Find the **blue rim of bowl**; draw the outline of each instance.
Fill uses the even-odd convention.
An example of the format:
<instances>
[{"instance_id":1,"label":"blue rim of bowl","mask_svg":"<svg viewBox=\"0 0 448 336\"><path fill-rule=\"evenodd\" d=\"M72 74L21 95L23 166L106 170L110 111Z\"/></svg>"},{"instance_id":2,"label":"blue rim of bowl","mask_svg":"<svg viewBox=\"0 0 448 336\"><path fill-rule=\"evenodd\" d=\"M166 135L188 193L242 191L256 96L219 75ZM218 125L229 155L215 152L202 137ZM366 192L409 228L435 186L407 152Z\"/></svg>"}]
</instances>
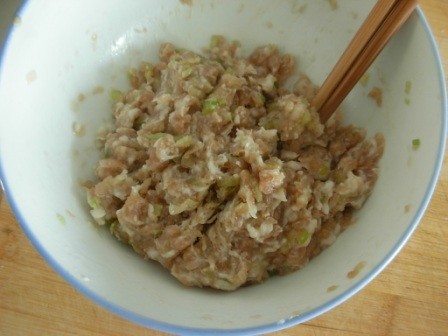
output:
<instances>
[{"instance_id":1,"label":"blue rim of bowl","mask_svg":"<svg viewBox=\"0 0 448 336\"><path fill-rule=\"evenodd\" d=\"M437 184L443 161L448 127L448 103L444 72L440 54L429 24L422 10L418 6L417 14L423 25L431 46L436 63L439 76L439 84L441 92L442 115L441 134L437 158L432 176L424 197L409 227L389 253L376 267L356 284L330 301L306 313L281 321L264 325L239 329L206 329L185 327L158 321L135 313L122 308L93 292L74 277L48 253L28 226L21 214L17 205L9 191L8 184L4 174L0 152L0 182L3 186L6 197L17 219L28 238L48 264L72 286L99 305L121 317L143 326L174 334L185 335L253 335L269 333L292 327L310 320L325 313L349 299L374 279L395 257L406 243L420 222L428 206ZM8 29L4 45L0 51L0 75L2 67L3 57L12 35L15 26L11 25ZM18 17L25 11L30 0L25 0L17 12Z\"/></svg>"}]
</instances>

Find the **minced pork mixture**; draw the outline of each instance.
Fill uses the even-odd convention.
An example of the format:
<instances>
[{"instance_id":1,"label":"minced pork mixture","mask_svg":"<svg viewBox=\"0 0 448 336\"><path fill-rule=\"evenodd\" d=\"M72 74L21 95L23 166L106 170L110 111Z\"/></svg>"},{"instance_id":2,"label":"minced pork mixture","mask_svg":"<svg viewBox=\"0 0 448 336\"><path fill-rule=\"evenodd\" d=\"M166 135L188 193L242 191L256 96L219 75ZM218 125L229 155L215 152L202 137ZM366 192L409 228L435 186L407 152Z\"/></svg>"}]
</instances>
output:
<instances>
[{"instance_id":1,"label":"minced pork mixture","mask_svg":"<svg viewBox=\"0 0 448 336\"><path fill-rule=\"evenodd\" d=\"M378 134L368 140L363 129L343 125L337 113L324 126L309 102L317 90L303 74L289 92L284 82L295 72L296 60L290 55L282 55L274 45L258 47L247 57L241 57L239 42L229 42L220 36L212 36L210 48L202 55L165 43L160 48L160 62L155 65L147 63L129 73L132 89L126 93L112 91L114 125L100 132L99 142L104 155L96 167L97 181L85 184L92 215L99 225L109 224L111 232L145 258L157 261L169 270L182 283L189 286L209 287L231 291L241 286L261 282L275 274L283 275L302 268L314 257L334 242L337 236L350 224L353 210L361 207L371 193L378 176L378 162L383 153L384 139Z\"/></svg>"}]
</instances>

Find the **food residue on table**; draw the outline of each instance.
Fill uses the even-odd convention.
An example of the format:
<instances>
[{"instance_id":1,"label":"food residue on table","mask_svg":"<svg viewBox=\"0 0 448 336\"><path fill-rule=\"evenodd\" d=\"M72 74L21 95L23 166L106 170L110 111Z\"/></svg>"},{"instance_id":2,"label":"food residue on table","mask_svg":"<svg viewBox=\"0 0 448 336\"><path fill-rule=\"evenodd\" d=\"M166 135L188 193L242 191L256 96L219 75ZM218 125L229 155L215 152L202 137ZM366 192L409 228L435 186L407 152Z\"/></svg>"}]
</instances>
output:
<instances>
[{"instance_id":1,"label":"food residue on table","mask_svg":"<svg viewBox=\"0 0 448 336\"><path fill-rule=\"evenodd\" d=\"M180 1L182 4L191 6L193 4L193 0L180 0Z\"/></svg>"}]
</instances>

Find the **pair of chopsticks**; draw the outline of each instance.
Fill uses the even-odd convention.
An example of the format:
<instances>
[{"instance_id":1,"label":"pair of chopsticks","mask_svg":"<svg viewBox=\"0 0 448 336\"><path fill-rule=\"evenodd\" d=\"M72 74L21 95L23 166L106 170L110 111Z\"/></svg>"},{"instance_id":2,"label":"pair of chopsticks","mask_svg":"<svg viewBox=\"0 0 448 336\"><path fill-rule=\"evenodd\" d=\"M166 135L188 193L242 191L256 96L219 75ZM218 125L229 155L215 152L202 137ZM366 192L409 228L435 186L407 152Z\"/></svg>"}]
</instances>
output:
<instances>
[{"instance_id":1,"label":"pair of chopsticks","mask_svg":"<svg viewBox=\"0 0 448 336\"><path fill-rule=\"evenodd\" d=\"M324 124L330 117L367 70L372 63L383 49L392 36L396 33L407 20L417 6L417 0L378 0L376 4L349 45L316 95L312 102L312 106L318 111L321 120Z\"/></svg>"}]
</instances>

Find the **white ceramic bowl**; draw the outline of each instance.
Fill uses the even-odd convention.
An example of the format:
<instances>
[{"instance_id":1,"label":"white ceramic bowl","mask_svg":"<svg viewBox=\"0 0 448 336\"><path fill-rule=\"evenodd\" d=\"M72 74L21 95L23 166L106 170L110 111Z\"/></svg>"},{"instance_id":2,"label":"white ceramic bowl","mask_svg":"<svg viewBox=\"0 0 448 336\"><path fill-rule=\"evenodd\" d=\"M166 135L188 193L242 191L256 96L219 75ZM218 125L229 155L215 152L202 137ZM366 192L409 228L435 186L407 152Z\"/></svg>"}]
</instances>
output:
<instances>
[{"instance_id":1,"label":"white ceramic bowl","mask_svg":"<svg viewBox=\"0 0 448 336\"><path fill-rule=\"evenodd\" d=\"M375 1L344 0L335 11L327 1L302 0L290 1L195 0L189 1L157 0L70 0L58 1L30 0L23 5L3 51L0 78L0 172L8 200L25 232L42 255L68 282L99 304L126 318L149 327L181 334L209 334L214 331L241 334L265 333L297 324L322 314L352 296L378 274L391 260L405 243L421 218L433 192L441 165L444 148L447 118L444 79L435 43L423 14L419 9L385 50L370 70L370 80L366 87L358 85L345 102L346 121L367 128L369 133L381 131L386 139L386 148L376 189L364 208L356 214L357 223L344 232L333 246L325 251L303 270L284 277L275 277L260 285L240 289L230 293L183 287L157 264L143 261L129 249L112 238L107 230L93 225L80 183L93 176L93 167L99 156L93 144L97 129L110 112L109 89L127 87L126 69L142 60L155 61L159 43L169 41L183 47L198 50L207 45L211 34L221 34L241 41L246 52L261 44L272 43L300 58L299 70L307 73L315 83L321 83ZM376 84L384 90L383 106L379 109L366 93ZM355 279L349 279L346 274L362 261L366 266ZM86 136L76 137L72 131L74 123L85 124ZM412 140L418 138L422 142L419 150L412 150ZM404 93L407 80L412 82L411 93Z\"/></svg>"}]
</instances>

